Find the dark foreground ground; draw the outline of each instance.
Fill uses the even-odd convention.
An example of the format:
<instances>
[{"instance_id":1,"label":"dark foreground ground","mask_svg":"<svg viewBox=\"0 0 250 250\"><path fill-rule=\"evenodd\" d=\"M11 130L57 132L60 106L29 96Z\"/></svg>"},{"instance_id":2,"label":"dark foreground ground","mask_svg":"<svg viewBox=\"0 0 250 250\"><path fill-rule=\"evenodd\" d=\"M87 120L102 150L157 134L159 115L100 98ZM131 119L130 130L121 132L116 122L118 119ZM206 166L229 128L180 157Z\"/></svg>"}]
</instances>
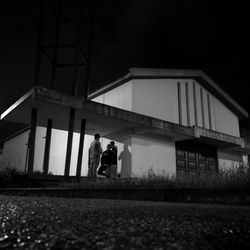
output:
<instances>
[{"instance_id":1,"label":"dark foreground ground","mask_svg":"<svg viewBox=\"0 0 250 250\"><path fill-rule=\"evenodd\" d=\"M0 249L104 249L108 250L115 249L228 249L249 249L250 243L250 207L214 205L135 201L118 200L48 198L44 197L28 197L0 196Z\"/></svg>"}]
</instances>

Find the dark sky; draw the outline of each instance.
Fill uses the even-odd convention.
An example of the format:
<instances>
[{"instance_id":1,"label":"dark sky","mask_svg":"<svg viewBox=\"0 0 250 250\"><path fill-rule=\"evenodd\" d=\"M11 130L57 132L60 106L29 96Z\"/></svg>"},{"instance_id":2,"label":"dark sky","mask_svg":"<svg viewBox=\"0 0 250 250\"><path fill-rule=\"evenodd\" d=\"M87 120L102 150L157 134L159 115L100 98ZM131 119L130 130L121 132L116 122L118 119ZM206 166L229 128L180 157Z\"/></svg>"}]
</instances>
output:
<instances>
[{"instance_id":1,"label":"dark sky","mask_svg":"<svg viewBox=\"0 0 250 250\"><path fill-rule=\"evenodd\" d=\"M250 102L247 87L249 85L247 73L249 69L248 57L249 43L247 36L249 32L247 6L242 3L233 1L191 0L187 1L179 0L99 0L97 3L95 28L91 74L90 79L90 89L95 89L123 75L131 67L149 67L172 68L201 69L208 75L250 113ZM38 0L27 0L19 1L9 0L1 3L0 16L0 114L2 112L33 86L38 14ZM0 138L4 137L18 127L0 121Z\"/></svg>"}]
</instances>

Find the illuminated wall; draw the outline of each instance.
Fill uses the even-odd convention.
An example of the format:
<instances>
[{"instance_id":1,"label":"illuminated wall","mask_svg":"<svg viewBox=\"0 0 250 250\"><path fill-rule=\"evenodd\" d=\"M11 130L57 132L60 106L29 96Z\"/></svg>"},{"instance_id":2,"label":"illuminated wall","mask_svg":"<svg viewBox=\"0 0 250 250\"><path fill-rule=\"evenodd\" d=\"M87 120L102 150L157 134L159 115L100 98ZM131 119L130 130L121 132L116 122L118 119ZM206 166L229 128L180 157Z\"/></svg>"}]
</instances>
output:
<instances>
[{"instance_id":1,"label":"illuminated wall","mask_svg":"<svg viewBox=\"0 0 250 250\"><path fill-rule=\"evenodd\" d=\"M1 156L1 167L13 167L20 171L24 171L27 154L27 146L29 131L29 130L20 134L4 142L3 154ZM55 175L64 175L67 141L67 132L62 130L52 129L49 168L49 172ZM118 172L124 177L131 175L131 139L128 137L115 142L118 149L118 157L120 156L118 163ZM43 162L45 143L46 128L37 126L36 133L34 165L34 171L43 171ZM77 162L80 133L74 133L73 136L72 151L70 167L70 175L75 177ZM94 138L93 135L89 135L85 135L81 176L87 176L88 170L88 148ZM105 150L107 145L111 139L106 138L102 138L100 140L103 150Z\"/></svg>"},{"instance_id":2,"label":"illuminated wall","mask_svg":"<svg viewBox=\"0 0 250 250\"><path fill-rule=\"evenodd\" d=\"M126 110L131 111L185 126L197 126L238 137L240 136L239 131L239 126L238 117L221 102L214 95L210 93L196 81L191 79L134 79L115 88L93 99L93 101L109 105Z\"/></svg>"},{"instance_id":3,"label":"illuminated wall","mask_svg":"<svg viewBox=\"0 0 250 250\"><path fill-rule=\"evenodd\" d=\"M168 121L175 123L178 123L178 105L177 86L175 80L155 79L150 79L148 80L133 80L133 100L132 104L133 106L132 111L138 113L160 119Z\"/></svg>"},{"instance_id":4,"label":"illuminated wall","mask_svg":"<svg viewBox=\"0 0 250 250\"><path fill-rule=\"evenodd\" d=\"M91 100L93 101L108 105L126 110L131 111L132 111L132 90L133 84L132 86L132 81L129 81L103 94L98 96Z\"/></svg>"},{"instance_id":5,"label":"illuminated wall","mask_svg":"<svg viewBox=\"0 0 250 250\"><path fill-rule=\"evenodd\" d=\"M196 81L188 79L134 79L123 84L93 99L93 101L113 106L118 108L161 119L167 121L186 126L197 126L217 131L223 133L239 137L239 126L237 116L232 112L220 101L210 93ZM175 147L174 143L167 139L165 141L141 135L129 133L124 138L101 138L102 148L105 149L110 140L115 140L118 147L118 171L122 177L129 177L132 175L140 175L151 169L156 173L163 172L172 175L176 175L176 170ZM58 175L64 175L67 140L67 132L53 129L52 132L50 157L49 166L49 172ZM28 131L5 142L2 158L23 171L25 165ZM37 127L35 150L34 171L42 171L46 130L41 127ZM76 172L79 138L79 133L74 133L73 138L72 153L70 171L70 175L75 176ZM88 171L88 148L94 136L89 135L85 135L82 168L81 176L86 176ZM228 167L238 161L241 157L237 155L232 158L228 153L218 151L219 165Z\"/></svg>"},{"instance_id":6,"label":"illuminated wall","mask_svg":"<svg viewBox=\"0 0 250 250\"><path fill-rule=\"evenodd\" d=\"M179 81L177 80L178 91L179 107L179 124L187 126L197 126L223 133L238 137L240 136L239 131L239 124L238 117L220 101L197 82L192 80L183 80Z\"/></svg>"},{"instance_id":7,"label":"illuminated wall","mask_svg":"<svg viewBox=\"0 0 250 250\"><path fill-rule=\"evenodd\" d=\"M93 99L94 101L113 106L130 111L186 126L197 126L238 137L240 136L239 131L239 124L237 116L212 94L209 92L196 81L191 79L134 79L107 92ZM175 165L176 167L174 146L170 141L166 141L159 146L158 142L152 141L148 138L139 138L131 134L132 165L133 167L133 173L138 174L143 171L152 168L157 171L165 170L171 174L175 174ZM224 154L220 154L221 158L219 165L224 165L228 167L236 162L236 157L238 162L241 157L237 155L232 159L228 156Z\"/></svg>"},{"instance_id":8,"label":"illuminated wall","mask_svg":"<svg viewBox=\"0 0 250 250\"><path fill-rule=\"evenodd\" d=\"M176 175L176 169L175 144L172 142L165 141L157 139L149 138L142 136L132 136L132 158L133 174L137 176L146 175L149 171L153 170L153 173L161 175L163 174Z\"/></svg>"},{"instance_id":9,"label":"illuminated wall","mask_svg":"<svg viewBox=\"0 0 250 250\"><path fill-rule=\"evenodd\" d=\"M130 134L123 138L116 138L116 144L118 148L118 172L122 177L141 176L145 175L152 169L157 174L168 174L172 176L176 174L176 159L175 146L173 142L153 138L140 135L141 136ZM28 135L30 131L26 131L16 136L5 142L2 157L2 167L7 165L12 166L21 171L25 170L25 165L27 150ZM67 141L67 132L53 129L52 132L50 157L49 166L49 172L55 175L64 175L66 149ZM34 171L42 171L44 152L44 148L46 129L41 127L37 127L34 164ZM242 159L242 155L235 153L229 153L218 149L218 160L219 168L226 169L237 167ZM74 133L73 138L72 153L70 169L70 175L75 177L76 171L79 137L80 137L78 133ZM87 176L88 168L88 149L90 144L93 139L93 135L85 135L83 156L81 176ZM100 141L104 151L111 139L106 138L101 138Z\"/></svg>"}]
</instances>

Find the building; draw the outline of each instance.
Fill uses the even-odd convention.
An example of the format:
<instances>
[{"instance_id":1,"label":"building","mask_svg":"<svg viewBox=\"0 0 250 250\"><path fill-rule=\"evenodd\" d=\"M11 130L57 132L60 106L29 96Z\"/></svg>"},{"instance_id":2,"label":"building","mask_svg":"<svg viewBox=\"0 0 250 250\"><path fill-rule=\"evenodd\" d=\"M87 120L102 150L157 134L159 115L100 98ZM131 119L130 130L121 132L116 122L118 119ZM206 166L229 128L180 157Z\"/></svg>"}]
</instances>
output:
<instances>
[{"instance_id":1,"label":"building","mask_svg":"<svg viewBox=\"0 0 250 250\"><path fill-rule=\"evenodd\" d=\"M5 140L2 157L5 162L21 170L25 170L29 172L38 171L58 175L87 176L87 151L94 134L99 132L102 136L102 143L103 149L110 140L114 140L118 146L119 163L118 170L122 177L140 176L152 168L155 173L162 173L176 176L191 174L192 175L217 172L219 168L227 168L236 167L243 162L247 164L244 155L248 154L248 149L240 135L239 121L248 118L248 113L222 89L204 73L198 70L181 70L159 69L131 68L127 74L121 78L90 94L88 100L38 86L33 88L1 115L1 119L32 125ZM82 138L78 132L84 129L86 133L84 139L83 154L77 152ZM68 131L70 126L73 133L72 140L72 146L69 146ZM70 116L74 115L73 124L69 118L69 110ZM81 123L86 119L86 125L82 128ZM29 142L30 138L33 138L33 143Z\"/></svg>"}]
</instances>

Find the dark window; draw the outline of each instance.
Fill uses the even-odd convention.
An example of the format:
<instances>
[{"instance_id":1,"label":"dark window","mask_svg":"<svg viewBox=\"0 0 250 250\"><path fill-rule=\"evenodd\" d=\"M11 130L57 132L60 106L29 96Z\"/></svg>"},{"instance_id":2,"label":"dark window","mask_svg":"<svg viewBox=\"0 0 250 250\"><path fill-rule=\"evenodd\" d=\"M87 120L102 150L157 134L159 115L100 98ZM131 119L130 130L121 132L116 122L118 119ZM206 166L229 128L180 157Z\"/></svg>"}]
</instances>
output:
<instances>
[{"instance_id":1,"label":"dark window","mask_svg":"<svg viewBox=\"0 0 250 250\"><path fill-rule=\"evenodd\" d=\"M176 142L176 155L177 177L181 176L188 175L194 176L213 173L218 172L217 155L217 151L216 147L208 145L193 141L182 141L180 142Z\"/></svg>"}]
</instances>

